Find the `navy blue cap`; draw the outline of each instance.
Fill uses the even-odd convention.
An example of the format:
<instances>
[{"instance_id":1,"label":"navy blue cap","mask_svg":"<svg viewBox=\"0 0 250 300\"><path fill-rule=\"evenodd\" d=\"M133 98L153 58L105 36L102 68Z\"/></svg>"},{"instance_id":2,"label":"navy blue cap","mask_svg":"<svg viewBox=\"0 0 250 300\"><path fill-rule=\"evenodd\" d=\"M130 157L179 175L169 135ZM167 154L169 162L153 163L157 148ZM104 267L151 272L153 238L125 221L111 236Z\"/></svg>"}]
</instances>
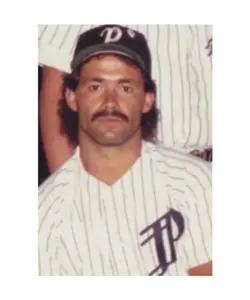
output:
<instances>
[{"instance_id":1,"label":"navy blue cap","mask_svg":"<svg viewBox=\"0 0 250 300\"><path fill-rule=\"evenodd\" d=\"M149 48L146 40L144 35L139 32L124 26L118 25L103 25L91 29L81 34L78 39L74 53L73 59L71 63L71 68L73 72L88 59L97 55L106 53L117 54L127 57L136 63L142 70L146 74L151 77L151 56Z\"/></svg>"}]
</instances>

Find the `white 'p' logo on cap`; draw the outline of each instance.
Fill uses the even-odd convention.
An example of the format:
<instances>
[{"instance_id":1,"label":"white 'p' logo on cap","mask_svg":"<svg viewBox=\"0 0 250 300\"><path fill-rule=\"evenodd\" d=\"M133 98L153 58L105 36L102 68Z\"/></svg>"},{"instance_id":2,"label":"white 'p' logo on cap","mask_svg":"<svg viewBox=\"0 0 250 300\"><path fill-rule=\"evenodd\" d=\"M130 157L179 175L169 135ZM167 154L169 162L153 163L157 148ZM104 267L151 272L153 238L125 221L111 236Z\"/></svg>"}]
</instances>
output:
<instances>
[{"instance_id":1,"label":"white 'p' logo on cap","mask_svg":"<svg viewBox=\"0 0 250 300\"><path fill-rule=\"evenodd\" d=\"M100 34L101 37L104 37L104 43L110 43L119 41L122 37L123 33L121 29L119 27L113 26L115 27L106 27Z\"/></svg>"}]
</instances>

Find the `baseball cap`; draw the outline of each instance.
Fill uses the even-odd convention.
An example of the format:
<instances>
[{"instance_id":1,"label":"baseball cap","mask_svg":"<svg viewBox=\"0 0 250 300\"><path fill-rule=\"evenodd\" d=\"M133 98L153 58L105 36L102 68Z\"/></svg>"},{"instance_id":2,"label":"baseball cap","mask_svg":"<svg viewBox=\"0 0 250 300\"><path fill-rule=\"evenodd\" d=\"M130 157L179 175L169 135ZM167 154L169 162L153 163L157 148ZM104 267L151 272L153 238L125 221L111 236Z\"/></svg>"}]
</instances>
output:
<instances>
[{"instance_id":1,"label":"baseball cap","mask_svg":"<svg viewBox=\"0 0 250 300\"><path fill-rule=\"evenodd\" d=\"M151 77L151 56L149 48L146 40L144 35L137 31L124 26L118 25L100 25L102 26L95 27L81 34L78 39L71 64L72 71L74 71L83 63L90 58L100 54L118 54L127 57L136 63L141 69L145 74Z\"/></svg>"}]
</instances>

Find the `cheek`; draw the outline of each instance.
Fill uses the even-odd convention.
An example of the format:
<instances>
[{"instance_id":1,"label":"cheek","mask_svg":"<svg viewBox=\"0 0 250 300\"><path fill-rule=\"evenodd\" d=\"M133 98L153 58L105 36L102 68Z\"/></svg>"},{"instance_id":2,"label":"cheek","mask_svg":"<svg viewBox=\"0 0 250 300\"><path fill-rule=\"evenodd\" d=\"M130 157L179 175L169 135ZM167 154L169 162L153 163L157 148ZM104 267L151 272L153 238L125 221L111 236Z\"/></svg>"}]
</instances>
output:
<instances>
[{"instance_id":1,"label":"cheek","mask_svg":"<svg viewBox=\"0 0 250 300\"><path fill-rule=\"evenodd\" d=\"M137 123L141 116L143 108L143 105L137 102L134 102L133 104L128 107L127 108L128 116L130 117L130 121L134 123Z\"/></svg>"},{"instance_id":2,"label":"cheek","mask_svg":"<svg viewBox=\"0 0 250 300\"><path fill-rule=\"evenodd\" d=\"M92 97L90 97L87 95L81 95L81 97L79 97L77 102L78 110L80 115L84 115L86 116L95 112L96 108L98 105L98 101Z\"/></svg>"}]
</instances>

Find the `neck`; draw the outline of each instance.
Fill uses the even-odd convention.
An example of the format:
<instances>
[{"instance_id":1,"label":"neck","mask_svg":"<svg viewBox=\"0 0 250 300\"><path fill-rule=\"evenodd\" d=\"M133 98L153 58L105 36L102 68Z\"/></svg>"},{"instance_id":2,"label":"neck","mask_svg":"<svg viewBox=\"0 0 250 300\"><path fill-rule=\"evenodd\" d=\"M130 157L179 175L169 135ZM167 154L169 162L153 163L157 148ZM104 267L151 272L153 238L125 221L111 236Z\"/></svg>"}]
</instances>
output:
<instances>
[{"instance_id":1,"label":"neck","mask_svg":"<svg viewBox=\"0 0 250 300\"><path fill-rule=\"evenodd\" d=\"M132 138L123 144L118 146L103 146L96 143L87 136L85 134L80 136L79 142L80 150L80 155L82 163L86 171L99 180L109 185L113 184L115 182L126 173L126 172L135 162L141 154L142 140L140 130Z\"/></svg>"}]
</instances>

